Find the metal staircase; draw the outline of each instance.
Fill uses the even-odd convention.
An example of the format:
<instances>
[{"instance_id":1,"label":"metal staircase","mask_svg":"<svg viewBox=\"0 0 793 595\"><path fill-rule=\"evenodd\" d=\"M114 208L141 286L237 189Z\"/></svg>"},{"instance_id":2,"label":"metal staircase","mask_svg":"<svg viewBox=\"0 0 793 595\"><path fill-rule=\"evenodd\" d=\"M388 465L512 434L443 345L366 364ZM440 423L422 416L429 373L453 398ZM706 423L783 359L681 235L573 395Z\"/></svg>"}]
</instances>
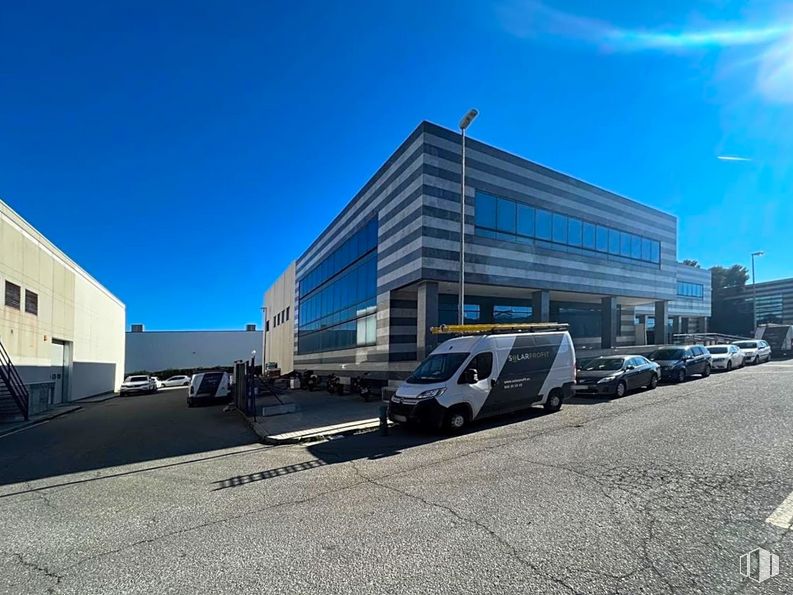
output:
<instances>
[{"instance_id":1,"label":"metal staircase","mask_svg":"<svg viewBox=\"0 0 793 595\"><path fill-rule=\"evenodd\" d=\"M29 417L29 393L26 387L22 381L8 354L0 342L0 419L5 418L12 418L21 416L27 421Z\"/></svg>"}]
</instances>

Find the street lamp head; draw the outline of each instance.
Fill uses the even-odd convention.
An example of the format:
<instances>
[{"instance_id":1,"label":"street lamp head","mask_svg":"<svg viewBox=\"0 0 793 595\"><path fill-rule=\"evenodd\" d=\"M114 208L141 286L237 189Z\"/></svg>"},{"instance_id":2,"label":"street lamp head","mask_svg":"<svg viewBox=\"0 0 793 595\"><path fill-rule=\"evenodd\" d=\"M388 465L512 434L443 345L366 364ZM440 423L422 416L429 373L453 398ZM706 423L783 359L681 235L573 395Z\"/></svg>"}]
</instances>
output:
<instances>
[{"instance_id":1,"label":"street lamp head","mask_svg":"<svg viewBox=\"0 0 793 595\"><path fill-rule=\"evenodd\" d=\"M763 251L760 251L752 253L752 256L763 256L764 254L764 252Z\"/></svg>"},{"instance_id":2,"label":"street lamp head","mask_svg":"<svg viewBox=\"0 0 793 595\"><path fill-rule=\"evenodd\" d=\"M468 128L468 127L478 115L478 109L473 108L460 120L459 127L462 131Z\"/></svg>"}]
</instances>

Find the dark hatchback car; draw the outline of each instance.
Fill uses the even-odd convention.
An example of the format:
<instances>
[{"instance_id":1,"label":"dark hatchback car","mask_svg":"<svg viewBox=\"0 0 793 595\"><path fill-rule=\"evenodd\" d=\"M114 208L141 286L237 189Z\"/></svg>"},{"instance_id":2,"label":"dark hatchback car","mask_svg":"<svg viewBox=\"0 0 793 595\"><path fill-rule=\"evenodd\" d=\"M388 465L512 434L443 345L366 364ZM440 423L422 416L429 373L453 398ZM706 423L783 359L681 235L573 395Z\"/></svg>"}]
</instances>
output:
<instances>
[{"instance_id":1,"label":"dark hatchback car","mask_svg":"<svg viewBox=\"0 0 793 595\"><path fill-rule=\"evenodd\" d=\"M660 378L659 366L641 356L627 355L629 356L608 356L598 357L586 363L577 373L575 390L577 394L598 394L622 397L629 391L637 388L646 387L650 389L655 389Z\"/></svg>"},{"instance_id":2,"label":"dark hatchback car","mask_svg":"<svg viewBox=\"0 0 793 595\"><path fill-rule=\"evenodd\" d=\"M670 380L674 382L682 382L694 375L709 376L712 369L712 356L706 348L700 345L691 346L670 346L659 348L648 357L660 365L662 380Z\"/></svg>"}]
</instances>

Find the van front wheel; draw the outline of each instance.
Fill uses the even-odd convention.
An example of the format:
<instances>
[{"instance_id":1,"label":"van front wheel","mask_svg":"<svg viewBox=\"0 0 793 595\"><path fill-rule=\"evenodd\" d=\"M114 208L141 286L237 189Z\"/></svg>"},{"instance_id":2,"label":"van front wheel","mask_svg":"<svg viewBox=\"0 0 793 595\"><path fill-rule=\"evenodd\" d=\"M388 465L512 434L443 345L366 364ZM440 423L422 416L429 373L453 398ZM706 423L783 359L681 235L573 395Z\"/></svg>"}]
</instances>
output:
<instances>
[{"instance_id":1,"label":"van front wheel","mask_svg":"<svg viewBox=\"0 0 793 595\"><path fill-rule=\"evenodd\" d=\"M556 412L560 410L562 406L562 397L561 393L559 389L555 389L550 392L544 406L545 410L549 412Z\"/></svg>"},{"instance_id":2,"label":"van front wheel","mask_svg":"<svg viewBox=\"0 0 793 595\"><path fill-rule=\"evenodd\" d=\"M469 417L467 412L463 407L458 407L447 412L444 422L445 429L451 433L459 433L469 424Z\"/></svg>"}]
</instances>

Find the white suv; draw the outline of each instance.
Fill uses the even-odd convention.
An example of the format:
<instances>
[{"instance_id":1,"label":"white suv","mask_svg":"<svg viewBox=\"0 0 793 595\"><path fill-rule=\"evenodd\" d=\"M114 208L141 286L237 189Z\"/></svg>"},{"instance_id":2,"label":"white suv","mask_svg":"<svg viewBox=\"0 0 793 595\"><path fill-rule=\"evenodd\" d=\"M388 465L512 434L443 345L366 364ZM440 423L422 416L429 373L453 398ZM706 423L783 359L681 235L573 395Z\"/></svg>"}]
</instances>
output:
<instances>
[{"instance_id":1,"label":"white suv","mask_svg":"<svg viewBox=\"0 0 793 595\"><path fill-rule=\"evenodd\" d=\"M746 364L758 364L769 361L771 358L771 349L768 343L763 340L758 339L756 340L749 340L737 341L732 344L736 345L743 352Z\"/></svg>"},{"instance_id":2,"label":"white suv","mask_svg":"<svg viewBox=\"0 0 793 595\"><path fill-rule=\"evenodd\" d=\"M158 391L157 383L153 377L146 375L133 375L125 378L125 379L121 385L119 393L122 395L136 393L153 393Z\"/></svg>"}]
</instances>

